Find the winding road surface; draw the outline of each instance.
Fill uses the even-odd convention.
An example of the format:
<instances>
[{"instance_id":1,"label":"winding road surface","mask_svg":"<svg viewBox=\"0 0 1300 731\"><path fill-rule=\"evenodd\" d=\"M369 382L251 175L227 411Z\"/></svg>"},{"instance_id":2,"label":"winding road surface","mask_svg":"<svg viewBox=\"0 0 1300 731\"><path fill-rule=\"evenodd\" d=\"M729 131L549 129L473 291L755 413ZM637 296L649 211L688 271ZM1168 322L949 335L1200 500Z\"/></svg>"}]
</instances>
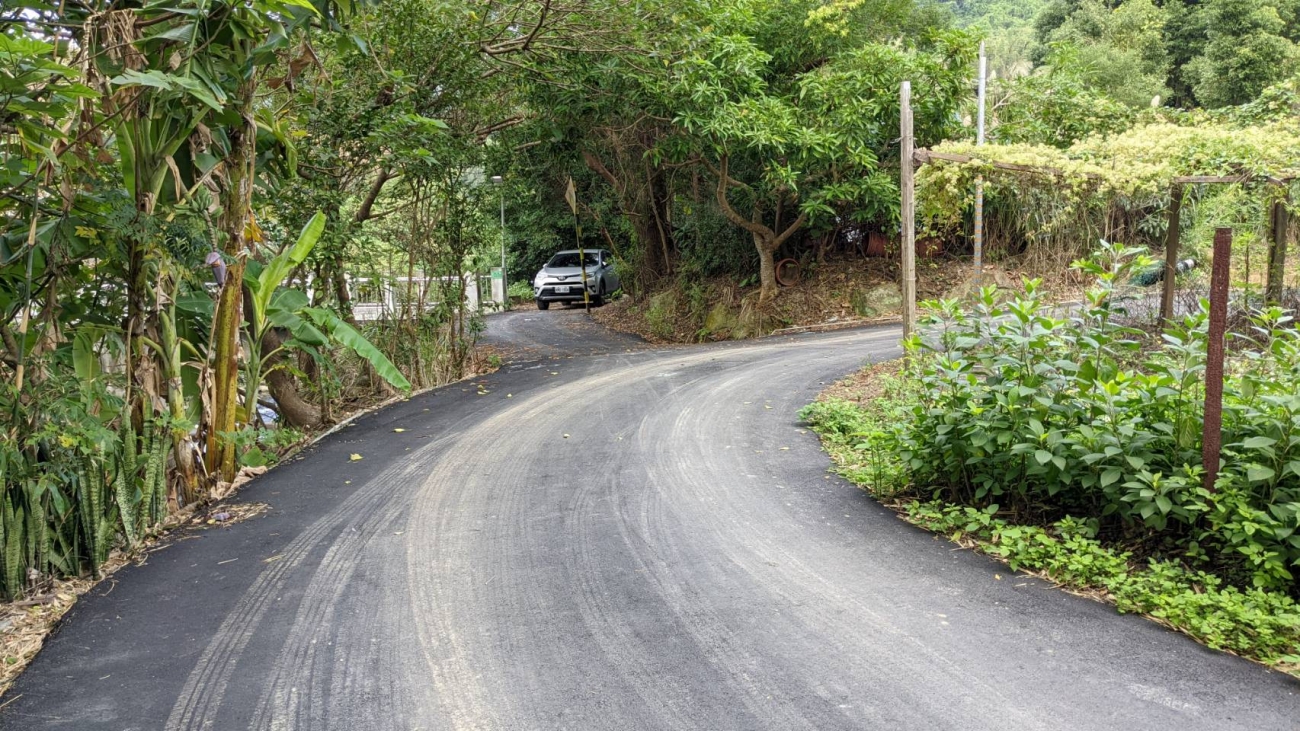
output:
<instances>
[{"instance_id":1,"label":"winding road surface","mask_svg":"<svg viewBox=\"0 0 1300 731\"><path fill-rule=\"evenodd\" d=\"M0 728L10 730L389 729L1179 729L1295 729L1300 726L1300 683L1247 662L1208 650L1146 621L1062 592L908 526L847 483L827 475L828 460L795 415L824 385L869 361L897 355L897 330L881 329L779 338L734 345L661 349L601 330L576 309L494 316L486 338L508 355L505 368L475 384L455 384L368 416L246 487L240 499L271 504L265 517L194 533L114 576L78 604L0 709Z\"/></svg>"}]
</instances>

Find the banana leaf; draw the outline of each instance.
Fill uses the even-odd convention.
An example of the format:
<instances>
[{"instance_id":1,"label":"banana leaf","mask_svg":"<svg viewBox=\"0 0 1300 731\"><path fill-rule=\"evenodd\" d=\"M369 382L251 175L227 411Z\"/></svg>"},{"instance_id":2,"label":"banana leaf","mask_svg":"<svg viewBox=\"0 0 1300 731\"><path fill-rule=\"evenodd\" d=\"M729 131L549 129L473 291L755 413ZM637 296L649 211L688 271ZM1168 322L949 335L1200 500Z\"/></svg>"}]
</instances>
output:
<instances>
[{"instance_id":1,"label":"banana leaf","mask_svg":"<svg viewBox=\"0 0 1300 731\"><path fill-rule=\"evenodd\" d=\"M350 349L369 362L380 376L397 389L408 392L412 386L406 378L384 354L358 331L333 312L327 309L307 307L300 310L322 328L337 342Z\"/></svg>"}]
</instances>

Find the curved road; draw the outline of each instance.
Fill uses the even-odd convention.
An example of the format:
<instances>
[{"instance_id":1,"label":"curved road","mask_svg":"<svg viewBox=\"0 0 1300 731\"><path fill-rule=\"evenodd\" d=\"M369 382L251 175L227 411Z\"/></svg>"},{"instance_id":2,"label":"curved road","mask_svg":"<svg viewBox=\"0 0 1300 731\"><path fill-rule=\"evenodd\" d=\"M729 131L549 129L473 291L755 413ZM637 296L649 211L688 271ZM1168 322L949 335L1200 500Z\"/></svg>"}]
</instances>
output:
<instances>
[{"instance_id":1,"label":"curved road","mask_svg":"<svg viewBox=\"0 0 1300 731\"><path fill-rule=\"evenodd\" d=\"M287 729L387 730L392 729L1295 729L1300 723L1300 683L1244 661L1209 651L1152 623L1056 590L910 527L849 485L826 474L828 461L794 415L824 385L866 361L897 355L895 329L769 339L745 344L655 350L587 323L579 310L512 313L491 318L488 339L511 359L482 385L457 384L370 415L248 486L240 499L270 503L267 516L193 534L117 575L79 603L0 709L2 729Z\"/></svg>"}]
</instances>

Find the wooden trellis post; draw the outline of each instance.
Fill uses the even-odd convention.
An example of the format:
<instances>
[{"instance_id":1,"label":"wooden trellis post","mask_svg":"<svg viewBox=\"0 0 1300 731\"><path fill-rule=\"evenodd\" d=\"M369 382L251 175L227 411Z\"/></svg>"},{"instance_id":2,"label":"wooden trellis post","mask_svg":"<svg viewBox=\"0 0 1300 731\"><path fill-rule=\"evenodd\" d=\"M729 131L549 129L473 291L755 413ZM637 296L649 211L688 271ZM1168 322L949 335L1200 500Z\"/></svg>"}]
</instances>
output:
<instances>
[{"instance_id":1,"label":"wooden trellis post","mask_svg":"<svg viewBox=\"0 0 1300 731\"><path fill-rule=\"evenodd\" d=\"M901 194L901 290L903 302L903 334L906 339L913 332L916 320L915 225L915 204L913 116L911 106L911 81L903 81L900 88L901 168L900 184Z\"/></svg>"},{"instance_id":2,"label":"wooden trellis post","mask_svg":"<svg viewBox=\"0 0 1300 731\"><path fill-rule=\"evenodd\" d=\"M1183 185L1176 183L1171 186L1171 198L1166 236L1165 264L1161 305L1161 317L1165 326L1171 325L1174 315L1175 277L1180 245L1180 226Z\"/></svg>"},{"instance_id":3,"label":"wooden trellis post","mask_svg":"<svg viewBox=\"0 0 1300 731\"><path fill-rule=\"evenodd\" d=\"M1288 238L1289 214L1285 200L1277 200L1272 207L1272 220L1266 290L1266 302L1271 305L1279 305L1282 299Z\"/></svg>"}]
</instances>

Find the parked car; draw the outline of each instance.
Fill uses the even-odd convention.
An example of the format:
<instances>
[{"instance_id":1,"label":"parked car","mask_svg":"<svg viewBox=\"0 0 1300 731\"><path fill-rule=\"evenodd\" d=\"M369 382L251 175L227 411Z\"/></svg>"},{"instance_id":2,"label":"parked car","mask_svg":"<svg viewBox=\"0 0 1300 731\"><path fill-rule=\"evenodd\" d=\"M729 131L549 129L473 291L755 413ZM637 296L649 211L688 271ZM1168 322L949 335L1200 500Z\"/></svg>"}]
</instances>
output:
<instances>
[{"instance_id":1,"label":"parked car","mask_svg":"<svg viewBox=\"0 0 1300 731\"><path fill-rule=\"evenodd\" d=\"M547 310L551 302L581 303L584 299L584 291L590 292L590 303L596 306L602 305L606 297L620 288L620 282L614 266L613 257L606 249L587 250L567 250L556 253L536 275L533 284L538 309ZM584 290L583 269L584 263L586 271L586 290Z\"/></svg>"}]
</instances>

